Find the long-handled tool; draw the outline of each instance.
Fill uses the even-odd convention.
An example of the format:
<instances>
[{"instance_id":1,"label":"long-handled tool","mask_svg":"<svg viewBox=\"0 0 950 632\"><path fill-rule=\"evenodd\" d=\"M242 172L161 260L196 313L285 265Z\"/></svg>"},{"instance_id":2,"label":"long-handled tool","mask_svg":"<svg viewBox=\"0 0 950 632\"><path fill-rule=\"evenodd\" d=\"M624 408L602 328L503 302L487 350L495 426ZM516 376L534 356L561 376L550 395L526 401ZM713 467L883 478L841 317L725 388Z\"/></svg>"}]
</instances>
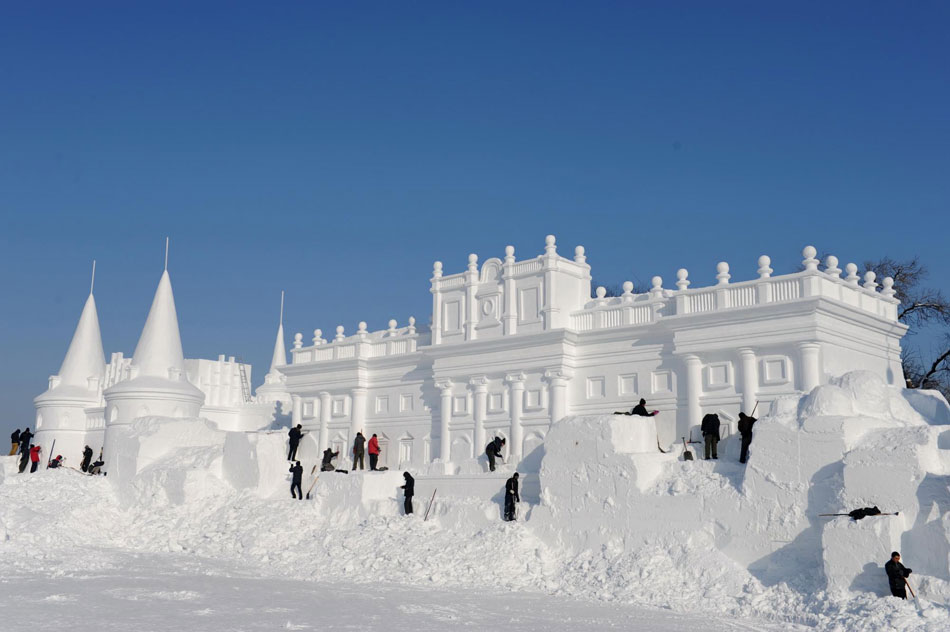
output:
<instances>
[{"instance_id":1,"label":"long-handled tool","mask_svg":"<svg viewBox=\"0 0 950 632\"><path fill-rule=\"evenodd\" d=\"M319 475L317 475L309 487L305 497L309 500L311 496L311 493L314 488L316 483L319 478ZM317 469L317 465L314 465L311 474L313 476Z\"/></svg>"},{"instance_id":2,"label":"long-handled tool","mask_svg":"<svg viewBox=\"0 0 950 632\"><path fill-rule=\"evenodd\" d=\"M907 587L913 597L918 608L920 609L920 604L918 599L910 584L906 577L905 576L904 580Z\"/></svg>"},{"instance_id":3,"label":"long-handled tool","mask_svg":"<svg viewBox=\"0 0 950 632\"><path fill-rule=\"evenodd\" d=\"M426 521L437 491L437 487L436 490L435 488L431 497L424 516L424 521Z\"/></svg>"},{"instance_id":4,"label":"long-handled tool","mask_svg":"<svg viewBox=\"0 0 950 632\"><path fill-rule=\"evenodd\" d=\"M681 439L683 440L684 450L683 455L684 461L693 461L694 459L692 452L689 449L686 442L685 436Z\"/></svg>"}]
</instances>

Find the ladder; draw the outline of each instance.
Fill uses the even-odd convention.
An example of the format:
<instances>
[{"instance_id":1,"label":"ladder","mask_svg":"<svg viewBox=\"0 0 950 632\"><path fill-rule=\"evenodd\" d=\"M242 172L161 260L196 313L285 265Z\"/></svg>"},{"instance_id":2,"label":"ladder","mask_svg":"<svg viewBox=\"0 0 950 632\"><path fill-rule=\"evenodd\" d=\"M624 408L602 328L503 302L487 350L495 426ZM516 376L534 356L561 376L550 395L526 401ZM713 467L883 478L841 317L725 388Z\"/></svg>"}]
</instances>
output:
<instances>
[{"instance_id":1,"label":"ladder","mask_svg":"<svg viewBox=\"0 0 950 632\"><path fill-rule=\"evenodd\" d=\"M245 365L241 359L238 359L238 363L241 379L241 383L244 402L247 403L251 401L251 393L249 381L247 374Z\"/></svg>"}]
</instances>

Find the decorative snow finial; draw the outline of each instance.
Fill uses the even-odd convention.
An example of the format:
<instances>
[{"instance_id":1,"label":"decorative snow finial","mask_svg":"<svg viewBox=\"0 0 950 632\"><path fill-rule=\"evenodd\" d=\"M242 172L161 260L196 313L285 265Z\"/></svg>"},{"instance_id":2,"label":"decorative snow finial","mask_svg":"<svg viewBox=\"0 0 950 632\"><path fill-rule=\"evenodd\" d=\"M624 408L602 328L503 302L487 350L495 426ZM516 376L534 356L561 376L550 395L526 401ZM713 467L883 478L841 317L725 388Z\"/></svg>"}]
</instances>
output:
<instances>
[{"instance_id":1,"label":"decorative snow finial","mask_svg":"<svg viewBox=\"0 0 950 632\"><path fill-rule=\"evenodd\" d=\"M164 263L164 270L167 271L168 264L169 242L170 241L168 236L166 236L165 254Z\"/></svg>"},{"instance_id":2,"label":"decorative snow finial","mask_svg":"<svg viewBox=\"0 0 950 632\"><path fill-rule=\"evenodd\" d=\"M468 272L477 272L477 265L478 257L476 253L471 253L468 257Z\"/></svg>"},{"instance_id":3,"label":"decorative snow finial","mask_svg":"<svg viewBox=\"0 0 950 632\"><path fill-rule=\"evenodd\" d=\"M412 335L416 333L416 328L415 326L416 320L413 315L408 318L408 325L409 323L407 334Z\"/></svg>"},{"instance_id":4,"label":"decorative snow finial","mask_svg":"<svg viewBox=\"0 0 950 632\"><path fill-rule=\"evenodd\" d=\"M367 323L364 321L360 321L358 324L358 330L357 334L361 337L365 337L367 333Z\"/></svg>"},{"instance_id":5,"label":"decorative snow finial","mask_svg":"<svg viewBox=\"0 0 950 632\"><path fill-rule=\"evenodd\" d=\"M623 290L623 296L631 296L633 292L634 284L630 281L625 281L622 286Z\"/></svg>"},{"instance_id":6,"label":"decorative snow finial","mask_svg":"<svg viewBox=\"0 0 950 632\"><path fill-rule=\"evenodd\" d=\"M552 255L556 254L556 239L554 235L547 235L545 239L545 255Z\"/></svg>"},{"instance_id":7,"label":"decorative snow finial","mask_svg":"<svg viewBox=\"0 0 950 632\"><path fill-rule=\"evenodd\" d=\"M600 286L596 288L596 295L597 299L602 300L605 298L606 294L606 288L602 286Z\"/></svg>"},{"instance_id":8,"label":"decorative snow finial","mask_svg":"<svg viewBox=\"0 0 950 632\"><path fill-rule=\"evenodd\" d=\"M717 273L716 277L719 285L723 285L728 284L731 277L729 273L729 264L726 262L719 262L717 265Z\"/></svg>"},{"instance_id":9,"label":"decorative snow finial","mask_svg":"<svg viewBox=\"0 0 950 632\"><path fill-rule=\"evenodd\" d=\"M848 263L845 269L847 273L845 280L849 285L856 287L858 286L859 280L860 278L857 273L858 268L856 264L852 263Z\"/></svg>"},{"instance_id":10,"label":"decorative snow finial","mask_svg":"<svg viewBox=\"0 0 950 632\"><path fill-rule=\"evenodd\" d=\"M96 262L96 260L93 260L92 267L92 271L90 289L90 295L92 295L93 294L95 278Z\"/></svg>"},{"instance_id":11,"label":"decorative snow finial","mask_svg":"<svg viewBox=\"0 0 950 632\"><path fill-rule=\"evenodd\" d=\"M651 280L652 287L650 291L651 297L655 299L662 298L663 293L662 282L662 278L659 276L654 276Z\"/></svg>"},{"instance_id":12,"label":"decorative snow finial","mask_svg":"<svg viewBox=\"0 0 950 632\"><path fill-rule=\"evenodd\" d=\"M511 245L505 246L505 263L514 263L515 259L514 255L515 253L515 248Z\"/></svg>"},{"instance_id":13,"label":"decorative snow finial","mask_svg":"<svg viewBox=\"0 0 950 632\"><path fill-rule=\"evenodd\" d=\"M838 266L839 261L837 257L833 255L828 255L825 260L825 272L829 275L835 277L840 277L841 271L837 266Z\"/></svg>"},{"instance_id":14,"label":"decorative snow finial","mask_svg":"<svg viewBox=\"0 0 950 632\"><path fill-rule=\"evenodd\" d=\"M688 270L684 268L680 268L676 273L677 279L676 283L678 290L683 291L687 289L691 282L688 279Z\"/></svg>"},{"instance_id":15,"label":"decorative snow finial","mask_svg":"<svg viewBox=\"0 0 950 632\"><path fill-rule=\"evenodd\" d=\"M318 328L313 331L313 337L312 341L314 346L318 346L324 343L326 341L322 337L322 330Z\"/></svg>"},{"instance_id":16,"label":"decorative snow finial","mask_svg":"<svg viewBox=\"0 0 950 632\"><path fill-rule=\"evenodd\" d=\"M443 273L443 265L441 261L435 261L433 265L433 275L436 279L442 277Z\"/></svg>"},{"instance_id":17,"label":"decorative snow finial","mask_svg":"<svg viewBox=\"0 0 950 632\"><path fill-rule=\"evenodd\" d=\"M334 338L334 341L340 341L344 339L345 338L344 333L344 328L341 324L336 327L336 334Z\"/></svg>"},{"instance_id":18,"label":"decorative snow finial","mask_svg":"<svg viewBox=\"0 0 950 632\"><path fill-rule=\"evenodd\" d=\"M766 255L763 255L758 258L758 268L757 272L760 278L769 278L774 270L770 267L771 261L770 257Z\"/></svg>"},{"instance_id":19,"label":"decorative snow finial","mask_svg":"<svg viewBox=\"0 0 950 632\"><path fill-rule=\"evenodd\" d=\"M389 336L396 336L396 331L397 321L394 319L390 319L388 323L389 328L388 328L387 332Z\"/></svg>"},{"instance_id":20,"label":"decorative snow finial","mask_svg":"<svg viewBox=\"0 0 950 632\"><path fill-rule=\"evenodd\" d=\"M865 281L863 285L864 288L869 290L874 291L878 285L875 281L876 277L876 273L868 269L864 276Z\"/></svg>"},{"instance_id":21,"label":"decorative snow finial","mask_svg":"<svg viewBox=\"0 0 950 632\"><path fill-rule=\"evenodd\" d=\"M892 277L884 277L882 284L883 288L881 291L881 295L887 298L893 298L896 292L893 288L894 280Z\"/></svg>"},{"instance_id":22,"label":"decorative snow finial","mask_svg":"<svg viewBox=\"0 0 950 632\"><path fill-rule=\"evenodd\" d=\"M577 263L586 263L585 249L583 245L578 245L575 249L575 254L574 261Z\"/></svg>"},{"instance_id":23,"label":"decorative snow finial","mask_svg":"<svg viewBox=\"0 0 950 632\"><path fill-rule=\"evenodd\" d=\"M293 345L295 349L299 349L301 348L303 343L302 342L303 337L302 333L297 332L299 333L295 333L294 337L294 341Z\"/></svg>"},{"instance_id":24,"label":"decorative snow finial","mask_svg":"<svg viewBox=\"0 0 950 632\"><path fill-rule=\"evenodd\" d=\"M816 257L818 251L812 246L806 246L802 252L803 258L802 265L804 266L806 271L812 271L817 270L819 261Z\"/></svg>"}]
</instances>

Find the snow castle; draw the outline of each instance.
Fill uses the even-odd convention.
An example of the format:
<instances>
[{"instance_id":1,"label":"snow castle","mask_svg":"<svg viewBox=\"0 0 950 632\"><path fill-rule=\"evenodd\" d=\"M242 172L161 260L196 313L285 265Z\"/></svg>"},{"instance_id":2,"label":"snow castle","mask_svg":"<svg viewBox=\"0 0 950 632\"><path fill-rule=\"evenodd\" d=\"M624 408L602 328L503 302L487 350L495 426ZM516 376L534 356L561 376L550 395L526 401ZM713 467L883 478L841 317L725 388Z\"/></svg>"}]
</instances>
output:
<instances>
[{"instance_id":1,"label":"snow castle","mask_svg":"<svg viewBox=\"0 0 950 632\"><path fill-rule=\"evenodd\" d=\"M801 271L774 277L768 256L759 257L756 279L732 283L729 264L718 263L714 286L692 288L687 270L679 269L674 289L655 276L648 291L637 295L628 281L622 295L608 298L603 287L591 295L591 269L581 245L570 259L558 254L555 236L547 236L543 254L519 262L509 245L503 259L469 256L465 271L445 276L441 262L435 262L430 283L432 299L431 326L390 322L387 330L371 332L363 321L351 336L339 325L331 341L317 328L306 347L301 333L295 334L288 364L281 315L270 370L252 397L249 366L233 359L184 359L170 277L164 270L140 339L131 358L115 353L105 362L94 298L90 292L59 374L50 377L48 390L35 399L37 439L47 452L55 438L57 452L77 460L84 444L108 450L110 430L147 416L209 419L222 430L255 432L289 419L307 430L308 451L330 447L346 455L356 432L377 433L382 450L380 465L422 467L434 462L433 471L448 474L470 471L491 436L505 436L510 457L524 471L537 471L546 434L554 423L567 416L607 413L632 407L642 396L657 411L642 447L650 450L653 436L664 446L697 434L703 414L717 412L729 433L740 411L762 410L780 397L806 392L856 368L873 372L891 385L903 385L899 343L907 327L898 321L893 279L885 278L879 286L871 270L859 277L857 265L847 264L843 273L833 255L820 266L815 247L804 248Z\"/></svg>"}]
</instances>

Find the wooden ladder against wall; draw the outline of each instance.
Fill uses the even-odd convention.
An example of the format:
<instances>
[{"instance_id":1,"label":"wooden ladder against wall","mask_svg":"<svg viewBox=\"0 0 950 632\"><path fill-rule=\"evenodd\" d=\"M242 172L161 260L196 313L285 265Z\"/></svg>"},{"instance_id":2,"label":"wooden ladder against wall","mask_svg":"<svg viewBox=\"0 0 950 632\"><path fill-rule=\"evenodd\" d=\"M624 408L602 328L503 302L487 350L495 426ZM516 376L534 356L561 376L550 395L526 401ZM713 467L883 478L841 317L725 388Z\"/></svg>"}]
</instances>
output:
<instances>
[{"instance_id":1,"label":"wooden ladder against wall","mask_svg":"<svg viewBox=\"0 0 950 632\"><path fill-rule=\"evenodd\" d=\"M249 381L247 374L245 365L241 359L238 359L238 364L240 373L242 390L244 400L245 404L251 401L251 393Z\"/></svg>"}]
</instances>

